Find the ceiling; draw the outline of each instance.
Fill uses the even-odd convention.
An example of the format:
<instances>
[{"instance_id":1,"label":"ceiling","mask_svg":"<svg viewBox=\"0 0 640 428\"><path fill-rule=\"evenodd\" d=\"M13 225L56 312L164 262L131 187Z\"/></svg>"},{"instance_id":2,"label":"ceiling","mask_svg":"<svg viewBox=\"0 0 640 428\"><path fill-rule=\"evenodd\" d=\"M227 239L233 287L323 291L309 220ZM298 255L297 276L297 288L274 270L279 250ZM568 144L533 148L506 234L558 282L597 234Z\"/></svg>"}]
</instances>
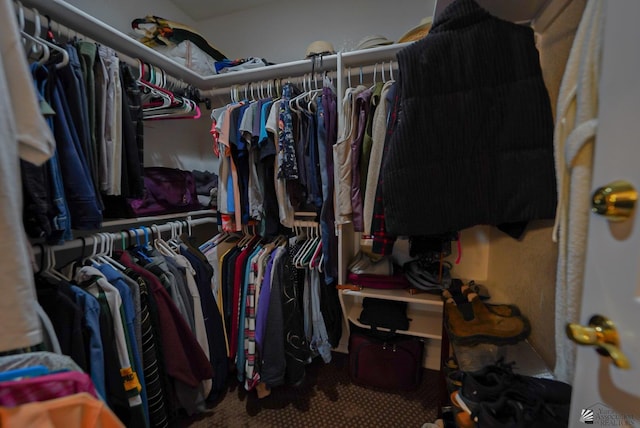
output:
<instances>
[{"instance_id":1,"label":"ceiling","mask_svg":"<svg viewBox=\"0 0 640 428\"><path fill-rule=\"evenodd\" d=\"M225 0L221 1L201 0L170 0L173 4L184 12L195 21L199 21L230 14L273 2L277 0Z\"/></svg>"},{"instance_id":2,"label":"ceiling","mask_svg":"<svg viewBox=\"0 0 640 428\"><path fill-rule=\"evenodd\" d=\"M183 11L196 22L227 15L278 1L279 0L220 0L216 1L206 0L170 0L174 5ZM531 0L515 2L511 0L477 0L480 5L487 10L503 19L515 22L527 21L538 15L543 8L551 1L547 0ZM437 0L436 15L454 0Z\"/></svg>"}]
</instances>

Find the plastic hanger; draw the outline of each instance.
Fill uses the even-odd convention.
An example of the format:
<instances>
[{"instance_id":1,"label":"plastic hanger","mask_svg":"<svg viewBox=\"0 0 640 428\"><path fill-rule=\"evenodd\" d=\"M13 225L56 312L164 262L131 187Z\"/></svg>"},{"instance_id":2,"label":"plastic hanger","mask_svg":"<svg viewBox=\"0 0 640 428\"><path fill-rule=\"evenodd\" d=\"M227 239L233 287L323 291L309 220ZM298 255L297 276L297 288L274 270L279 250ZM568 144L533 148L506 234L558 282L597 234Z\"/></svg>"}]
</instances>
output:
<instances>
[{"instance_id":1,"label":"plastic hanger","mask_svg":"<svg viewBox=\"0 0 640 428\"><path fill-rule=\"evenodd\" d=\"M141 243L138 234L139 229L133 228L129 230L135 235L136 243L135 247L132 250L134 254L149 263L152 261L150 257L145 253L144 248Z\"/></svg>"},{"instance_id":2,"label":"plastic hanger","mask_svg":"<svg viewBox=\"0 0 640 428\"><path fill-rule=\"evenodd\" d=\"M316 227L312 229L313 231L313 239L311 243L307 248L300 263L305 267L310 267L310 263L318 247L321 242L317 227Z\"/></svg>"},{"instance_id":3,"label":"plastic hanger","mask_svg":"<svg viewBox=\"0 0 640 428\"><path fill-rule=\"evenodd\" d=\"M173 256L177 254L175 250L168 245L167 242L162 239L158 226L154 224L151 227L152 232L155 229L157 236L153 241L154 247L164 255Z\"/></svg>"},{"instance_id":4,"label":"plastic hanger","mask_svg":"<svg viewBox=\"0 0 640 428\"><path fill-rule=\"evenodd\" d=\"M323 253L322 252L322 241L320 240L309 262L309 267L313 269L317 269L321 257Z\"/></svg>"},{"instance_id":5,"label":"plastic hanger","mask_svg":"<svg viewBox=\"0 0 640 428\"><path fill-rule=\"evenodd\" d=\"M311 232L313 230L308 223L309 222L305 222L304 226L308 229L306 233L307 238L303 244L294 257L293 262L296 267L300 268L304 267L303 261L306 255L309 248L313 245L314 241L314 237Z\"/></svg>"},{"instance_id":6,"label":"plastic hanger","mask_svg":"<svg viewBox=\"0 0 640 428\"><path fill-rule=\"evenodd\" d=\"M74 278L77 272L78 266L81 266L85 256L86 245L86 241L85 237L78 237L82 241L82 245L80 255L76 259L72 260L67 264L65 266L61 267L59 271L68 278Z\"/></svg>"},{"instance_id":7,"label":"plastic hanger","mask_svg":"<svg viewBox=\"0 0 640 428\"><path fill-rule=\"evenodd\" d=\"M67 51L54 43L40 37L41 26L40 25L40 15L38 11L33 7L34 17L34 27L35 31L34 36L36 40L47 47L50 53L52 49L62 55L62 61L55 64L55 68L59 69L66 66L69 62L69 56Z\"/></svg>"},{"instance_id":8,"label":"plastic hanger","mask_svg":"<svg viewBox=\"0 0 640 428\"><path fill-rule=\"evenodd\" d=\"M55 42L51 25L51 20L48 15L44 15L47 19L47 35L48 39L43 39L43 42L50 46L53 49L58 52L62 55L62 60L55 65L56 69L60 69L68 65L69 61L69 55L66 49L63 48L56 43Z\"/></svg>"},{"instance_id":9,"label":"plastic hanger","mask_svg":"<svg viewBox=\"0 0 640 428\"><path fill-rule=\"evenodd\" d=\"M174 251L179 252L180 244L179 238L182 233L182 223L180 222L172 222L171 225L171 229L172 235L171 239L167 242L170 247L174 249Z\"/></svg>"},{"instance_id":10,"label":"plastic hanger","mask_svg":"<svg viewBox=\"0 0 640 428\"><path fill-rule=\"evenodd\" d=\"M174 101L174 94L171 92L151 82L153 79L153 68L138 59L139 71L139 75L137 82L142 86L147 89L149 94L157 96L162 103L161 105L153 105L150 103L143 103L143 110L147 111L170 107ZM149 76L148 80L144 78L148 71Z\"/></svg>"},{"instance_id":11,"label":"plastic hanger","mask_svg":"<svg viewBox=\"0 0 640 428\"><path fill-rule=\"evenodd\" d=\"M373 73L373 86L375 86L377 82L377 78L376 80L377 74L377 68L378 64L376 63L374 64ZM362 83L362 77L361 79L361 85Z\"/></svg>"},{"instance_id":12,"label":"plastic hanger","mask_svg":"<svg viewBox=\"0 0 640 428\"><path fill-rule=\"evenodd\" d=\"M21 34L23 38L23 43L27 41L31 41L31 43L27 49L29 53L39 56L38 64L43 65L49 60L50 56L50 52L48 46L40 41L36 37L31 35L24 30L25 26L24 10L21 2L17 2L18 8L18 17L19 29ZM40 50L37 49L39 46Z\"/></svg>"},{"instance_id":13,"label":"plastic hanger","mask_svg":"<svg viewBox=\"0 0 640 428\"><path fill-rule=\"evenodd\" d=\"M70 279L58 271L57 271L55 267L56 263L55 254L55 250L50 246L45 246L47 266L43 273L51 276L56 279L64 281L69 281Z\"/></svg>"},{"instance_id":14,"label":"plastic hanger","mask_svg":"<svg viewBox=\"0 0 640 428\"><path fill-rule=\"evenodd\" d=\"M127 269L121 264L112 258L113 251L113 245L115 240L113 235L105 233L103 234L105 246L104 253L100 256L100 260L104 262L121 271L125 271Z\"/></svg>"}]
</instances>

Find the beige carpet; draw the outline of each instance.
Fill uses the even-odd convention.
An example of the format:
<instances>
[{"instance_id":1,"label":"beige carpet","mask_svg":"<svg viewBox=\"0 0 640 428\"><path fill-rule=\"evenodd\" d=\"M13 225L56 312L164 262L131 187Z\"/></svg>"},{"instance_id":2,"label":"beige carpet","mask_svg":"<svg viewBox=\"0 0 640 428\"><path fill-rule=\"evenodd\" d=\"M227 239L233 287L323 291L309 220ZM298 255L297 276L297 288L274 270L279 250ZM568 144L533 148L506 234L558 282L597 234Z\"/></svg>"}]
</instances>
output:
<instances>
[{"instance_id":1,"label":"beige carpet","mask_svg":"<svg viewBox=\"0 0 640 428\"><path fill-rule=\"evenodd\" d=\"M437 416L438 382L438 371L425 370L420 388L411 392L393 393L365 388L352 384L349 379L348 368L348 355L334 352L331 364L325 364L318 357L308 366L305 380L302 385L296 387L284 386L274 388L270 396L259 400L255 392L247 392L235 380L230 380L226 394L217 405L203 414L182 421L181 427L197 428L214 427L337 427L408 427L419 428L426 422L433 422Z\"/></svg>"}]
</instances>

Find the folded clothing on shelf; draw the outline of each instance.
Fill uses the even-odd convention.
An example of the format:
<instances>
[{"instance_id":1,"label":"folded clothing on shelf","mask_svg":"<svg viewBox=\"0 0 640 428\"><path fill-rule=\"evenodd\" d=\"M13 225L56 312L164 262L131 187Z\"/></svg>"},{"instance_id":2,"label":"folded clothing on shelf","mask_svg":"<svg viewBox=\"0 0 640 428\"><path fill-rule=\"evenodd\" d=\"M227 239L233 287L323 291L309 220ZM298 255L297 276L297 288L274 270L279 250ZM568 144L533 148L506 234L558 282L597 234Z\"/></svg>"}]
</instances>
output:
<instances>
[{"instance_id":1,"label":"folded clothing on shelf","mask_svg":"<svg viewBox=\"0 0 640 428\"><path fill-rule=\"evenodd\" d=\"M145 189L143 197L139 199L129 199L129 205L135 217L139 217L189 211L203 209L199 201L197 196L195 179L190 171L185 171L173 168L159 167L147 167L144 171L144 181Z\"/></svg>"},{"instance_id":2,"label":"folded clothing on shelf","mask_svg":"<svg viewBox=\"0 0 640 428\"><path fill-rule=\"evenodd\" d=\"M239 59L231 60L227 59L220 61L216 61L215 64L216 73L220 74L223 73L253 69L267 66L269 64L265 59L252 57L245 59Z\"/></svg>"}]
</instances>

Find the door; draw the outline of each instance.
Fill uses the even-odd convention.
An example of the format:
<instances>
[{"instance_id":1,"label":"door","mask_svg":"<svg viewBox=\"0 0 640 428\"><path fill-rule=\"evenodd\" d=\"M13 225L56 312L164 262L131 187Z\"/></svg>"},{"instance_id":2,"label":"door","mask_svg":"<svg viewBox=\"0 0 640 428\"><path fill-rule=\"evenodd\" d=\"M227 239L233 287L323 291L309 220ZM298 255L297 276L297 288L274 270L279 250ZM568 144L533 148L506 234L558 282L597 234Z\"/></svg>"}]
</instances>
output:
<instances>
[{"instance_id":1,"label":"door","mask_svg":"<svg viewBox=\"0 0 640 428\"><path fill-rule=\"evenodd\" d=\"M623 370L613 365L610 358L599 355L592 346L578 346L570 420L570 427L595 426L640 426L640 218L637 206L627 221L613 222L595 214L590 218L581 319L581 324L587 325L592 315L598 314L609 318L617 327L621 349L628 359L631 369ZM637 22L640 15L640 2L636 0L606 1L597 135L596 139L592 188L595 189L617 180L625 180L640 190L640 45L640 27Z\"/></svg>"}]
</instances>

